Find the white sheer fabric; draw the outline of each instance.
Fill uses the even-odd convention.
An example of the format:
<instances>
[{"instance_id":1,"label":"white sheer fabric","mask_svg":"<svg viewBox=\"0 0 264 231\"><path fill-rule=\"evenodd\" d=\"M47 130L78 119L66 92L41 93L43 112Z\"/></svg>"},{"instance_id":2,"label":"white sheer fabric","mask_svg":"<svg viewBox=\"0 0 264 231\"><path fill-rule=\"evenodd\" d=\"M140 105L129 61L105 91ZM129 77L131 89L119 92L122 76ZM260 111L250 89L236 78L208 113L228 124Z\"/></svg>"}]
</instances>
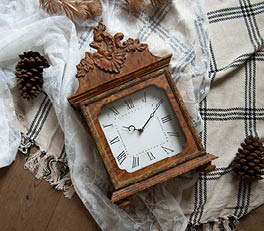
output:
<instances>
[{"instance_id":1,"label":"white sheer fabric","mask_svg":"<svg viewBox=\"0 0 264 231\"><path fill-rule=\"evenodd\" d=\"M132 197L132 206L124 210L119 209L116 205L111 204L107 196L111 186L96 149L85 125L78 114L69 104L66 98L74 93L78 87L78 82L75 78L76 66L84 55L84 50L91 49L87 46L92 40L92 27L97 25L97 22L87 22L76 27L69 19L63 16L49 16L39 9L37 1L29 0L7 1L0 2L0 75L9 70L13 72L0 80L5 82L0 84L0 107L3 111L10 112L11 117L5 116L1 122L7 119L12 123L2 131L9 130L13 137L0 143L0 149L5 148L2 143L7 142L12 147L6 155L10 160L14 158L19 141L19 134L14 117L14 108L1 102L12 102L10 91L15 85L15 64L18 59L18 54L28 50L38 51L46 56L49 60L51 67L44 70L44 90L49 95L54 107L61 127L64 132L66 149L71 176L75 189L81 199L94 218L103 230L185 230L187 221L179 205L183 189L191 186L197 177L191 174L148 189ZM172 52L171 71L195 124L197 129L200 129L201 121L197 108L199 102L209 92L209 81L207 77L208 57L207 21L206 16L200 9L201 1L185 0L172 1L169 5L156 10L134 15L127 12L124 1L102 0L104 10L101 20L107 26L109 33L123 32L126 37L138 38L143 42L148 43L150 51L159 57ZM81 44L78 38L85 37ZM13 83L7 85L6 81Z\"/></svg>"}]
</instances>

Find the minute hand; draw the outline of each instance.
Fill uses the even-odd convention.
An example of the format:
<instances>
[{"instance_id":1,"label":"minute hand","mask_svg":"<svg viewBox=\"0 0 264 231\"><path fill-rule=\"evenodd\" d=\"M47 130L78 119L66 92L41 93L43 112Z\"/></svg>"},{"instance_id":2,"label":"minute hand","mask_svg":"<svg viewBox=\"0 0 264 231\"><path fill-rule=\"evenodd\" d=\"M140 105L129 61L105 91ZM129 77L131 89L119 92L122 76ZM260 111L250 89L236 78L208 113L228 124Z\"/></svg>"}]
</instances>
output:
<instances>
[{"instance_id":1,"label":"minute hand","mask_svg":"<svg viewBox=\"0 0 264 231\"><path fill-rule=\"evenodd\" d=\"M143 126L140 130L142 132L147 124L154 115L157 110L163 102L163 99L161 99L156 105L155 109L154 110L150 115L150 116Z\"/></svg>"}]
</instances>

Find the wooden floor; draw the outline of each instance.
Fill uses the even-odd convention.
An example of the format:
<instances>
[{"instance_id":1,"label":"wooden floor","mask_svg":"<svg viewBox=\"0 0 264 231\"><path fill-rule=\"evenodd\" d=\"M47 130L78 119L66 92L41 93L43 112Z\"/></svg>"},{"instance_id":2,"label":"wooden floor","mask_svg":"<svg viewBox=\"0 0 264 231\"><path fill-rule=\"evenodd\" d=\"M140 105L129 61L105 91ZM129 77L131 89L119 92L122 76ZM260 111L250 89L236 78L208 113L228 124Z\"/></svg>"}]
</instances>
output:
<instances>
[{"instance_id":1,"label":"wooden floor","mask_svg":"<svg viewBox=\"0 0 264 231\"><path fill-rule=\"evenodd\" d=\"M28 171L23 169L24 161L24 157L17 155L16 161L9 167L0 169L0 231L85 231L95 231L100 230L95 222L76 195L71 200L65 199L63 193L55 190L44 180L38 180ZM264 205L249 214L248 216L241 220L237 231L264 231Z\"/></svg>"}]
</instances>

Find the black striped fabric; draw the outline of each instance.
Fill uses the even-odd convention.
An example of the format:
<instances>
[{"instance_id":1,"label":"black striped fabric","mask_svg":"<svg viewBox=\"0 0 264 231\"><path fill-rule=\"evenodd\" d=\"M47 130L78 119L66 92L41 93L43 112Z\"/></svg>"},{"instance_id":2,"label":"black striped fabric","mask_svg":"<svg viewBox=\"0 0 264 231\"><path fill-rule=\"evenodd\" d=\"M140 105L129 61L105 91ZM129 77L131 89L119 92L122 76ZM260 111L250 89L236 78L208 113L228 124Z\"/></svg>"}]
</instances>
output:
<instances>
[{"instance_id":1,"label":"black striped fabric","mask_svg":"<svg viewBox=\"0 0 264 231\"><path fill-rule=\"evenodd\" d=\"M215 1L214 6L210 0L205 4L208 11L210 48L210 59L209 76L211 80L211 90L209 94L200 104L200 112L204 121L203 130L201 137L206 150L219 156L219 160L216 161L217 168L212 172L208 174L201 174L198 181L195 185L193 191L194 202L193 210L189 215L189 223L194 226L203 223L217 219L232 217L238 219L250 212L254 208L264 203L264 198L260 196L264 191L263 182L255 183L247 183L240 182L232 177L232 169L230 164L240 144L247 135L260 136L262 142L264 137L264 106L263 99L264 93L262 85L264 78L264 55L263 51L264 19L264 1L237 0L225 1L227 2ZM231 46L241 39L248 42L239 47L239 52ZM232 26L236 26L241 29L238 34L232 33L232 30L239 31ZM224 50L218 48L227 46ZM228 57L225 61L223 57Z\"/></svg>"},{"instance_id":2,"label":"black striped fabric","mask_svg":"<svg viewBox=\"0 0 264 231\"><path fill-rule=\"evenodd\" d=\"M35 142L42 129L45 125L46 120L50 112L52 107L52 103L48 97L44 92L42 96L38 96L42 98L39 107L37 107L37 110L31 122L30 123L29 128L25 134L22 134L22 139L20 143L19 149L23 154L27 155L29 152L30 148Z\"/></svg>"}]
</instances>

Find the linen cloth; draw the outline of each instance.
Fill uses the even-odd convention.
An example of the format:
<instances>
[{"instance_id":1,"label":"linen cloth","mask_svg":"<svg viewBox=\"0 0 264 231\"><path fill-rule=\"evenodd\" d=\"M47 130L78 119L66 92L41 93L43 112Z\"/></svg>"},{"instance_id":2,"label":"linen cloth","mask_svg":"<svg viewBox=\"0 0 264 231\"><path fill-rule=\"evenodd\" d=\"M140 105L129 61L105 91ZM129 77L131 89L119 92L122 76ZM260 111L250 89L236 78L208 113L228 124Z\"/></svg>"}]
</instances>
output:
<instances>
[{"instance_id":1,"label":"linen cloth","mask_svg":"<svg viewBox=\"0 0 264 231\"><path fill-rule=\"evenodd\" d=\"M79 47L75 45L77 40L69 31L67 41L69 51L62 60L67 64L63 78L61 72L64 68L58 68L57 54L45 50L47 46L44 41L37 44L40 51L45 51L49 56L59 76L54 75L54 69L50 69L45 72L45 89L50 99L45 94L39 97L36 106L32 105L23 111L28 105L21 106L14 89L11 90L19 118L21 128L23 132L21 150L26 151L34 141L43 148L41 150L51 154L55 161L60 160L65 164L63 138L51 144L46 134L61 134L55 137L62 137L61 132L57 130L53 115L57 115L61 126L66 134L66 149L74 185L78 194L101 228L107 230L153 230L157 229L168 230L183 230L187 223L186 216L193 227L201 223L205 223L205 229L209 230L208 221L215 221L214 230L222 228L228 229L232 223L230 218L237 219L246 214L252 209L262 204L263 180L259 183L245 184L234 179L231 175L230 163L239 145L247 134L258 134L263 141L263 103L259 100L263 93L261 80L263 49L263 1L233 1L206 1L205 4L209 21L210 55L209 75L205 75L208 65L206 25L206 19L201 12L194 17L191 5L197 10L200 2L193 3L189 1L175 1L176 6L173 13L175 17L175 30L183 25L183 34L188 38L199 38L196 43L189 41L186 51L180 40L187 41L178 34L171 38L162 24L165 20L171 9L165 6L150 17L146 14L128 16L130 23L126 30L121 24L107 23L112 16L123 18L128 17L123 2L112 4L104 2L109 12L104 12L104 22L112 33L128 30L126 35L134 38L139 37L142 42L147 42L150 46L150 50L157 55L167 54L169 50L160 51L158 45L162 40L165 48L169 42L176 59L172 60L171 70L198 130L202 127L204 131L201 135L206 150L221 157L216 161L217 168L214 172L207 174L201 174L198 181L191 187L197 179L195 175L190 174L174 179L164 184L153 187L132 197L133 206L125 211L121 211L109 203L102 192L106 194L109 189L106 173L102 169L102 164L80 118L69 107L63 108L67 104L64 97L72 94L76 89L78 85L73 79L76 71L74 66L79 62L84 52L89 50L88 44L92 41L91 25L96 26L96 22L91 22L84 32L78 31ZM43 15L37 20L47 17L52 22L45 28L62 25L65 21L69 29L73 27L64 17L48 17ZM9 58L2 54L0 61L5 74L11 79L14 72L14 65L7 68L5 59L12 63ZM209 95L200 105L200 111L204 121L203 125L196 111L197 105L208 92L209 88L209 77L212 81L212 90ZM34 169L34 162L39 163L45 160L45 155L41 152L28 162L28 168ZM15 46L11 56L14 63L18 54L26 48L31 49L32 43L22 48L20 43ZM82 136L86 142L77 144L77 136ZM43 125L39 130L36 123L38 116ZM38 171L39 176L46 175L49 169ZM34 7L27 12L36 13L37 3ZM56 44L56 52L64 47L60 44ZM57 91L53 90L62 86L68 90ZM36 135L32 136L30 130L41 131ZM76 153L89 153L89 156L77 156ZM193 25L197 32L192 35L190 29ZM57 175L57 183L64 178ZM9 85L10 89L14 87L14 80ZM93 168L89 167L89 162L93 162ZM39 38L43 34L39 33L35 38ZM30 114L27 123L25 117ZM172 25L169 19L166 24ZM138 33L142 27L146 29ZM65 118L62 113L70 116ZM72 57L70 61L65 57ZM196 48L197 43L201 49ZM75 52L70 53L74 47ZM55 106L55 111L50 105ZM83 167L82 163L88 164ZM141 18L139 23L137 17Z\"/></svg>"},{"instance_id":2,"label":"linen cloth","mask_svg":"<svg viewBox=\"0 0 264 231\"><path fill-rule=\"evenodd\" d=\"M211 80L211 89L208 95L200 105L200 112L204 121L203 130L201 137L207 152L220 156L214 163L217 167L214 171L208 174L201 174L193 189L186 192L181 205L185 214L193 226L211 221L215 221L214 230L230 230L232 223L263 203L264 181L246 184L233 177L230 164L235 156L240 145L248 135L259 136L261 141L264 142L264 88L263 84L264 78L264 51L263 47L264 29L264 1L247 0L217 1L207 0L205 6L209 22L210 60L209 76ZM205 225L205 230L211 230L210 225Z\"/></svg>"}]
</instances>

